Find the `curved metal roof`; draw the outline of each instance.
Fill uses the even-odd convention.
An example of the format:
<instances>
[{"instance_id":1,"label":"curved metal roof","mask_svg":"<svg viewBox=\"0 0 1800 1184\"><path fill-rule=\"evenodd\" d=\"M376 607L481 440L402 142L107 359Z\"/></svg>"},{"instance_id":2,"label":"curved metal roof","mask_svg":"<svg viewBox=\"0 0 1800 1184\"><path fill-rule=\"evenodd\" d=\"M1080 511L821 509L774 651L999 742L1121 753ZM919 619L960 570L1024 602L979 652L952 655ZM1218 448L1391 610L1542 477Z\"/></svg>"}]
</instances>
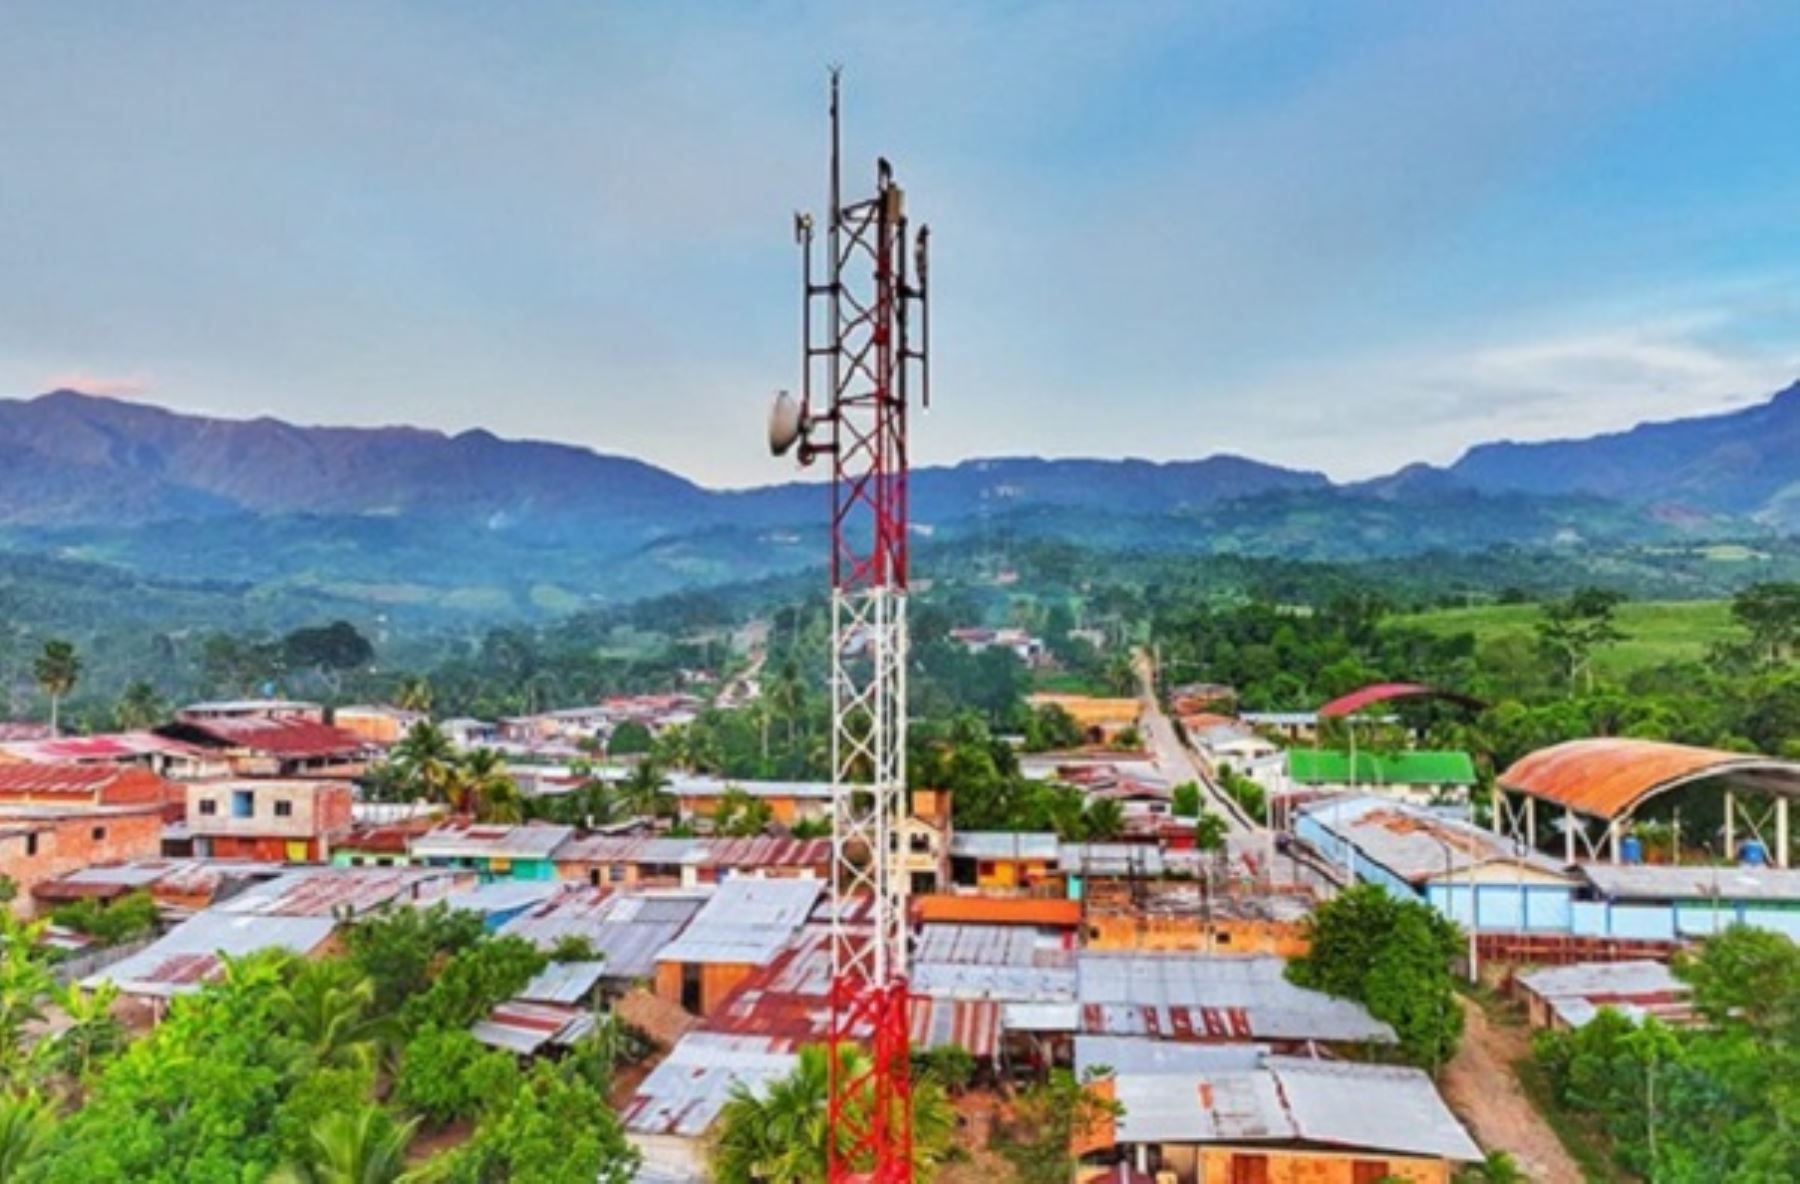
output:
<instances>
[{"instance_id":1,"label":"curved metal roof","mask_svg":"<svg viewBox=\"0 0 1800 1184\"><path fill-rule=\"evenodd\" d=\"M1367 686L1332 700L1319 709L1318 715L1326 718L1347 716L1374 704L1400 698L1427 697L1443 699L1477 710L1487 706L1484 702L1473 697L1416 683L1384 683Z\"/></svg>"},{"instance_id":2,"label":"curved metal roof","mask_svg":"<svg viewBox=\"0 0 1800 1184\"><path fill-rule=\"evenodd\" d=\"M1569 741L1531 753L1514 763L1497 779L1503 788L1555 803L1584 814L1609 819L1621 816L1649 797L1697 780L1727 778L1757 790L1800 796L1800 763L1767 757L1656 741L1620 738L1600 738Z\"/></svg>"}]
</instances>

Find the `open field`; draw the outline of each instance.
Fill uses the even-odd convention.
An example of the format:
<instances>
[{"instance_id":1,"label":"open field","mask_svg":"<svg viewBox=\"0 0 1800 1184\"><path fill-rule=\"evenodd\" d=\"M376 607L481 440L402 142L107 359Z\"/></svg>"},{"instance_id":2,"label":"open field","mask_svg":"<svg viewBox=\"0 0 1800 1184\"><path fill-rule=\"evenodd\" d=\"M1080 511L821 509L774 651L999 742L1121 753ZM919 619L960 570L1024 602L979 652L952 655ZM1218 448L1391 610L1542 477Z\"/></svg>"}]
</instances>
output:
<instances>
[{"instance_id":1,"label":"open field","mask_svg":"<svg viewBox=\"0 0 1800 1184\"><path fill-rule=\"evenodd\" d=\"M1596 653L1595 669L1602 676L1621 677L1640 669L1671 661L1702 660L1713 643L1742 638L1742 631L1733 623L1728 600L1629 602L1619 607L1617 619L1627 638ZM1531 636L1542 611L1537 604L1511 604L1440 610L1394 618L1393 622L1420 627L1436 633L1473 632L1480 642L1509 635Z\"/></svg>"}]
</instances>

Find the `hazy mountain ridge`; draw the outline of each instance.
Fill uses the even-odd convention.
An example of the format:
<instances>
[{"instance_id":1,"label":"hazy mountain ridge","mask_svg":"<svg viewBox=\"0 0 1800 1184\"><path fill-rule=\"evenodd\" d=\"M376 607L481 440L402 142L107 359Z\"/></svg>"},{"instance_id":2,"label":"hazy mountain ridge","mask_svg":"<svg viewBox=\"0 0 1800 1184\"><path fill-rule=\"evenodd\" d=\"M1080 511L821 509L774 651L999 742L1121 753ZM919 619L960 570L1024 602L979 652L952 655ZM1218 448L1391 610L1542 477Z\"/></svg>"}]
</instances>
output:
<instances>
[{"instance_id":1,"label":"hazy mountain ridge","mask_svg":"<svg viewBox=\"0 0 1800 1184\"><path fill-rule=\"evenodd\" d=\"M549 442L503 440L483 430L453 435L416 428L301 427L273 419L219 420L65 391L0 406L0 548L115 564L160 579L225 579L397 605L434 603L483 611L552 611L593 598L616 599L790 571L822 561L826 489L796 482L740 491L713 491L642 461ZM1057 538L1089 546L1347 559L1517 546L1619 544L1790 531L1800 526L1800 384L1754 408L1574 441L1481 444L1446 469L1418 463L1371 481L1336 486L1323 475L1226 455L1190 461L994 458L915 470L911 487L914 522L946 539Z\"/></svg>"}]
</instances>

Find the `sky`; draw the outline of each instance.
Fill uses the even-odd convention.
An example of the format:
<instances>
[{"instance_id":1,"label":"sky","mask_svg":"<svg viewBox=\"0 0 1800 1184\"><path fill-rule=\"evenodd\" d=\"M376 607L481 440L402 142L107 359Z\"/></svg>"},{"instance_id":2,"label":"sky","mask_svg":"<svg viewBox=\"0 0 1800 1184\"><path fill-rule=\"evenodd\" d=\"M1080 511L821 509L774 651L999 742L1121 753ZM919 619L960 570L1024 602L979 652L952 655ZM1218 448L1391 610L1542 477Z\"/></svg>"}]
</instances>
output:
<instances>
[{"instance_id":1,"label":"sky","mask_svg":"<svg viewBox=\"0 0 1800 1184\"><path fill-rule=\"evenodd\" d=\"M1227 451L1354 480L1420 460L1444 464L1480 440L1566 437L1750 404L1800 377L1799 5L1788 2L1231 3L729 4L246 2L0 0L0 393L22 397L64 385L225 417L272 415L304 423L407 424L568 441L650 460L712 486L762 484L793 476L762 444L769 393L797 384L799 307L792 213L825 202L825 65L843 64L849 182L871 183L877 153L894 161L913 216L933 226L933 409L912 422L915 464L1014 454L1194 458Z\"/></svg>"}]
</instances>

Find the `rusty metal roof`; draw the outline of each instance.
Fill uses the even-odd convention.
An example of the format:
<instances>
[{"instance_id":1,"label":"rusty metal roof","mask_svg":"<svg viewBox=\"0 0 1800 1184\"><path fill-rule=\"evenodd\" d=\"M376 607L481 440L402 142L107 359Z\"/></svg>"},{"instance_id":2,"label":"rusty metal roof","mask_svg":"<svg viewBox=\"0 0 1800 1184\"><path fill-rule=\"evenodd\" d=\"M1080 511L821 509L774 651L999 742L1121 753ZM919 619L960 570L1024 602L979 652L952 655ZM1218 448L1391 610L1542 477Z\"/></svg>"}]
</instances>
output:
<instances>
[{"instance_id":1,"label":"rusty metal roof","mask_svg":"<svg viewBox=\"0 0 1800 1184\"><path fill-rule=\"evenodd\" d=\"M1726 778L1766 791L1800 795L1800 763L1763 756L1639 739L1597 738L1570 741L1528 754L1504 771L1498 780L1504 788L1561 805L1587 815L1609 819L1629 813L1640 801L1682 784L1708 778Z\"/></svg>"}]
</instances>

